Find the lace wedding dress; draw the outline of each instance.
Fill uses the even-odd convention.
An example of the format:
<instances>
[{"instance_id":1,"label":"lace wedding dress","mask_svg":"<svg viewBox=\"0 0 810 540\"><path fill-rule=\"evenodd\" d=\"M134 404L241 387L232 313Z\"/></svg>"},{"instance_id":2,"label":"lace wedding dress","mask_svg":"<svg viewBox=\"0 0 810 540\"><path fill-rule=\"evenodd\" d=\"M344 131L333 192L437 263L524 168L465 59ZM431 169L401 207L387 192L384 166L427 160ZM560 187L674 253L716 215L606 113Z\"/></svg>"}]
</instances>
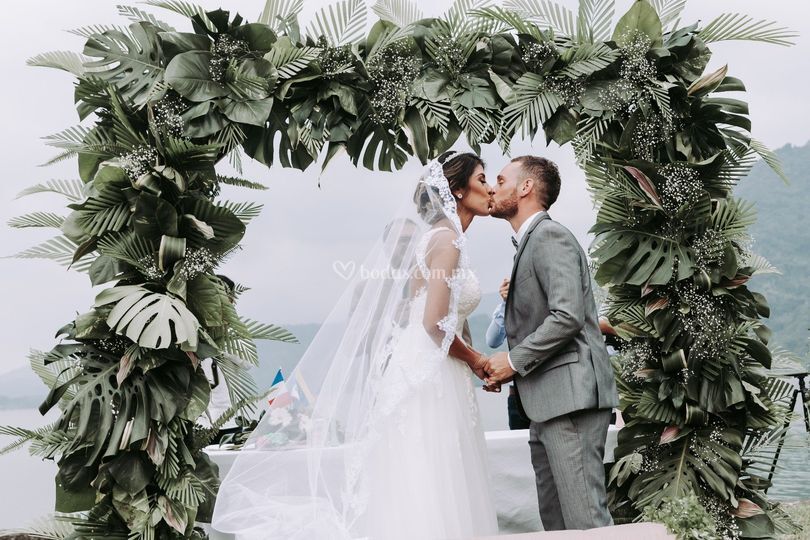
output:
<instances>
[{"instance_id":1,"label":"lace wedding dress","mask_svg":"<svg viewBox=\"0 0 810 540\"><path fill-rule=\"evenodd\" d=\"M498 529L489 480L484 436L481 428L473 374L465 363L450 356L441 358L421 352L436 347L425 330L423 314L430 311L425 304L428 296L426 287L422 287L411 301L410 315L393 351L381 383L379 408L389 423L377 431L378 438L366 464L372 497L368 505L369 528L375 538L395 540L402 539L458 539L497 534ZM458 290L458 314L454 333L461 336L465 320L477 307L481 296L478 279L470 269L460 266L455 280ZM427 232L416 250L417 263L426 275L431 271L425 264L425 252L432 235L441 228Z\"/></svg>"},{"instance_id":2,"label":"lace wedding dress","mask_svg":"<svg viewBox=\"0 0 810 540\"><path fill-rule=\"evenodd\" d=\"M288 393L271 404L223 479L216 500L212 524L217 531L233 534L239 540L455 540L497 534L496 516L489 481L485 444L474 389L474 376L465 363L449 355L450 345L462 332L466 320L480 301L479 281L469 268L464 235L442 164L433 160L420 177L412 199L385 226L379 240L315 336L287 383Z\"/></svg>"}]
</instances>

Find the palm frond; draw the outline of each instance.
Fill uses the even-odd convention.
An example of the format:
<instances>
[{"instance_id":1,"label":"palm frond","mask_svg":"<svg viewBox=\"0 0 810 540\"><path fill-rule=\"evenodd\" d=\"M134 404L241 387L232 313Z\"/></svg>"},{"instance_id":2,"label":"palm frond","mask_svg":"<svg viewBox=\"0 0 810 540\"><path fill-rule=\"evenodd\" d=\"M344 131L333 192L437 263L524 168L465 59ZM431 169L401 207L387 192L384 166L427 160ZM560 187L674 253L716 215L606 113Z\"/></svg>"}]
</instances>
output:
<instances>
[{"instance_id":1,"label":"palm frond","mask_svg":"<svg viewBox=\"0 0 810 540\"><path fill-rule=\"evenodd\" d=\"M319 52L318 48L310 47L297 48L295 47L280 47L276 46L264 57L273 64L277 71L280 80L290 79L308 67L312 61L318 58Z\"/></svg>"},{"instance_id":2,"label":"palm frond","mask_svg":"<svg viewBox=\"0 0 810 540\"><path fill-rule=\"evenodd\" d=\"M91 253L83 256L73 264L73 258L76 251L79 246L71 240L63 236L59 236L16 254L12 257L26 259L48 259L53 260L64 266L69 266L78 271L86 271L95 258Z\"/></svg>"},{"instance_id":3,"label":"palm frond","mask_svg":"<svg viewBox=\"0 0 810 540\"><path fill-rule=\"evenodd\" d=\"M563 54L562 59L569 63L566 67L560 71L560 75L566 76L571 78L586 77L609 66L619 58L621 52L617 49L612 49L604 43L587 44L570 49Z\"/></svg>"},{"instance_id":4,"label":"palm frond","mask_svg":"<svg viewBox=\"0 0 810 540\"><path fill-rule=\"evenodd\" d=\"M598 118L586 116L583 120L580 120L577 126L577 134L572 144L574 149L577 162L581 167L590 162L597 145L607 130L610 122L610 118Z\"/></svg>"},{"instance_id":5,"label":"palm frond","mask_svg":"<svg viewBox=\"0 0 810 540\"><path fill-rule=\"evenodd\" d=\"M257 339L279 341L289 343L299 343L298 339L291 333L285 329L275 325L262 323L249 319L243 318L242 320L249 334L255 340Z\"/></svg>"},{"instance_id":6,"label":"palm frond","mask_svg":"<svg viewBox=\"0 0 810 540\"><path fill-rule=\"evenodd\" d=\"M18 194L16 198L20 198L32 194L49 192L61 194L73 202L81 201L84 197L83 192L85 185L81 180L64 180L54 179L25 189Z\"/></svg>"},{"instance_id":7,"label":"palm frond","mask_svg":"<svg viewBox=\"0 0 810 540\"><path fill-rule=\"evenodd\" d=\"M410 0L378 0L371 9L381 20L388 21L400 27L406 27L419 20L424 18L423 13L417 4Z\"/></svg>"},{"instance_id":8,"label":"palm frond","mask_svg":"<svg viewBox=\"0 0 810 540\"><path fill-rule=\"evenodd\" d=\"M67 540L76 532L72 522L76 519L76 515L55 513L54 514L39 518L35 522L28 526L23 528L3 531L5 533L15 535L24 535L33 538L45 540Z\"/></svg>"},{"instance_id":9,"label":"palm frond","mask_svg":"<svg viewBox=\"0 0 810 540\"><path fill-rule=\"evenodd\" d=\"M425 100L416 100L416 106L424 117L428 126L432 128L438 129L442 136L447 136L449 129L449 125L452 111L450 103L446 102Z\"/></svg>"},{"instance_id":10,"label":"palm frond","mask_svg":"<svg viewBox=\"0 0 810 540\"><path fill-rule=\"evenodd\" d=\"M755 139L751 139L750 144L751 147L765 162L786 184L789 184L789 180L785 172L781 160L778 155L763 144Z\"/></svg>"},{"instance_id":11,"label":"palm frond","mask_svg":"<svg viewBox=\"0 0 810 540\"><path fill-rule=\"evenodd\" d=\"M611 36L611 31L615 8L615 0L580 0L579 5L577 21L577 38L579 43L595 43L609 40Z\"/></svg>"},{"instance_id":12,"label":"palm frond","mask_svg":"<svg viewBox=\"0 0 810 540\"><path fill-rule=\"evenodd\" d=\"M368 53L366 62L367 62L383 51L389 46L397 42L407 38L413 35L413 25L408 25L403 27L396 26L398 27L387 28L374 44L370 51Z\"/></svg>"},{"instance_id":13,"label":"palm frond","mask_svg":"<svg viewBox=\"0 0 810 540\"><path fill-rule=\"evenodd\" d=\"M82 77L85 73L86 69L84 65L89 59L83 55L70 51L53 51L39 54L26 60L26 65L30 66L54 68L69 72L78 77Z\"/></svg>"},{"instance_id":14,"label":"palm frond","mask_svg":"<svg viewBox=\"0 0 810 540\"><path fill-rule=\"evenodd\" d=\"M714 182L729 192L742 178L747 176L756 162L756 152L749 146L741 145L737 147L730 147L725 152L725 158L724 162L715 175Z\"/></svg>"},{"instance_id":15,"label":"palm frond","mask_svg":"<svg viewBox=\"0 0 810 540\"><path fill-rule=\"evenodd\" d=\"M718 199L716 207L712 213L711 220L713 228L721 232L728 238L736 237L746 234L747 230L756 222L756 210L754 204L750 202L737 199Z\"/></svg>"},{"instance_id":16,"label":"palm frond","mask_svg":"<svg viewBox=\"0 0 810 540\"><path fill-rule=\"evenodd\" d=\"M157 247L147 238L132 232L115 234L107 234L98 241L98 250L101 254L113 257L124 261L142 270L149 266L144 262L151 259L157 251Z\"/></svg>"},{"instance_id":17,"label":"palm frond","mask_svg":"<svg viewBox=\"0 0 810 540\"><path fill-rule=\"evenodd\" d=\"M514 86L513 102L503 111L503 121L507 132L514 132L519 125L524 136L535 134L563 103L562 99L555 93L544 89L542 76L529 72L523 75Z\"/></svg>"},{"instance_id":18,"label":"palm frond","mask_svg":"<svg viewBox=\"0 0 810 540\"><path fill-rule=\"evenodd\" d=\"M648 87L650 94L657 105L662 115L666 121L670 121L673 117L674 114L672 110L668 89L659 82L657 82Z\"/></svg>"},{"instance_id":19,"label":"palm frond","mask_svg":"<svg viewBox=\"0 0 810 540\"><path fill-rule=\"evenodd\" d=\"M70 354L65 355L60 353L45 353L41 351L31 350L28 356L30 367L48 389L54 388L60 380L65 381L70 380L81 371L77 358ZM66 391L59 404L61 409L62 402L72 399L75 394L75 387L70 387Z\"/></svg>"},{"instance_id":20,"label":"palm frond","mask_svg":"<svg viewBox=\"0 0 810 540\"><path fill-rule=\"evenodd\" d=\"M485 142L490 134L495 134L496 125L489 116L482 111L477 109L464 107L453 103L451 107L458 122L464 131L471 145L476 145Z\"/></svg>"},{"instance_id":21,"label":"palm frond","mask_svg":"<svg viewBox=\"0 0 810 540\"><path fill-rule=\"evenodd\" d=\"M711 21L699 31L700 38L707 43L732 40L758 41L777 45L788 46L794 45L798 34L786 27L777 26L776 22L764 20L756 20L748 15L736 13L727 13L719 16Z\"/></svg>"},{"instance_id":22,"label":"palm frond","mask_svg":"<svg viewBox=\"0 0 810 540\"><path fill-rule=\"evenodd\" d=\"M783 274L780 270L769 262L764 256L754 253L750 253L744 262L745 265L753 269L753 275L770 274Z\"/></svg>"},{"instance_id":23,"label":"palm frond","mask_svg":"<svg viewBox=\"0 0 810 540\"><path fill-rule=\"evenodd\" d=\"M130 149L121 145L111 142L104 137L98 129L77 125L43 138L48 145L65 150L63 154L49 161L48 164L79 153L108 157L125 153Z\"/></svg>"},{"instance_id":24,"label":"palm frond","mask_svg":"<svg viewBox=\"0 0 810 540\"><path fill-rule=\"evenodd\" d=\"M339 46L359 42L364 38L365 34L367 11L364 0L342 0L334 4L326 6L317 12L314 20L310 25L308 31L311 37L325 36L331 46Z\"/></svg>"},{"instance_id":25,"label":"palm frond","mask_svg":"<svg viewBox=\"0 0 810 540\"><path fill-rule=\"evenodd\" d=\"M9 227L18 228L45 227L60 228L64 220L64 217L54 213L46 212L34 212L28 214L10 219L7 223Z\"/></svg>"},{"instance_id":26,"label":"palm frond","mask_svg":"<svg viewBox=\"0 0 810 540\"><path fill-rule=\"evenodd\" d=\"M246 225L260 214L263 208L262 204L251 202L243 202L223 201L217 205L228 209L241 221Z\"/></svg>"},{"instance_id":27,"label":"palm frond","mask_svg":"<svg viewBox=\"0 0 810 540\"><path fill-rule=\"evenodd\" d=\"M209 31L215 32L216 28L207 16L204 9L200 6L184 0L144 0L146 4L168 10L186 17L191 18L198 15Z\"/></svg>"},{"instance_id":28,"label":"palm frond","mask_svg":"<svg viewBox=\"0 0 810 540\"><path fill-rule=\"evenodd\" d=\"M530 35L540 42L548 40L548 38L539 27L535 24L526 20L526 19L516 12L506 10L500 7L490 7L472 11L471 15L475 17L484 18L500 22L509 27L514 29L519 33Z\"/></svg>"},{"instance_id":29,"label":"palm frond","mask_svg":"<svg viewBox=\"0 0 810 540\"><path fill-rule=\"evenodd\" d=\"M285 22L297 17L301 12L303 8L303 0L267 0L258 21L260 23L269 25L275 31L280 33L285 25Z\"/></svg>"},{"instance_id":30,"label":"palm frond","mask_svg":"<svg viewBox=\"0 0 810 540\"><path fill-rule=\"evenodd\" d=\"M15 437L15 440L0 449L0 456L15 450L33 441L42 439L46 437L56 429L58 423L54 423L34 430L24 428L9 426L0 426L0 436Z\"/></svg>"},{"instance_id":31,"label":"palm frond","mask_svg":"<svg viewBox=\"0 0 810 540\"><path fill-rule=\"evenodd\" d=\"M264 191L269 189L266 185L256 182L241 178L231 176L217 175L217 179L219 183L224 184L251 189Z\"/></svg>"},{"instance_id":32,"label":"palm frond","mask_svg":"<svg viewBox=\"0 0 810 540\"><path fill-rule=\"evenodd\" d=\"M70 30L67 31L74 35L88 39L94 37L101 35L107 32L117 32L124 35L130 39L134 39L128 28L125 28L117 25L107 24L95 24Z\"/></svg>"},{"instance_id":33,"label":"palm frond","mask_svg":"<svg viewBox=\"0 0 810 540\"><path fill-rule=\"evenodd\" d=\"M443 15L442 20L448 25L449 33L456 36L488 30L488 26L495 21L472 17L472 13L490 7L492 0L455 0L451 6Z\"/></svg>"},{"instance_id":34,"label":"palm frond","mask_svg":"<svg viewBox=\"0 0 810 540\"><path fill-rule=\"evenodd\" d=\"M256 383L250 374L243 365L227 355L223 355L216 358L217 365L225 381L229 394L232 403L236 405L244 404L241 410L250 412L255 410L255 406L253 400L257 393Z\"/></svg>"},{"instance_id":35,"label":"palm frond","mask_svg":"<svg viewBox=\"0 0 810 540\"><path fill-rule=\"evenodd\" d=\"M159 28L163 31L172 32L176 31L173 27L166 23L157 19L155 16L138 8L125 5L118 5L117 8L119 14L133 22L145 21L149 22Z\"/></svg>"},{"instance_id":36,"label":"palm frond","mask_svg":"<svg viewBox=\"0 0 810 540\"><path fill-rule=\"evenodd\" d=\"M556 33L573 38L577 36L577 32L574 13L569 9L557 3L550 0L508 0L504 6L506 9L517 12L538 25L542 28L552 28Z\"/></svg>"},{"instance_id":37,"label":"palm frond","mask_svg":"<svg viewBox=\"0 0 810 540\"><path fill-rule=\"evenodd\" d=\"M687 3L687 0L650 0L653 6L657 12L663 28L666 29L671 25L676 26L680 15Z\"/></svg>"}]
</instances>

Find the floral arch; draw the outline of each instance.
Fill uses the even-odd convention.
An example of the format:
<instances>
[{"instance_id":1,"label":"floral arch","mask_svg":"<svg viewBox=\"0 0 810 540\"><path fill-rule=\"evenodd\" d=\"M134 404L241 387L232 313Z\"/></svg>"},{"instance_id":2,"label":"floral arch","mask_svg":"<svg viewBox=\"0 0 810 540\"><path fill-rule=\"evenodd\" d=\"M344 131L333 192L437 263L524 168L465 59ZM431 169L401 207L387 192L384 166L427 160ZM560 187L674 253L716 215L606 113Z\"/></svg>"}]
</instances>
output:
<instances>
[{"instance_id":1,"label":"floral arch","mask_svg":"<svg viewBox=\"0 0 810 540\"><path fill-rule=\"evenodd\" d=\"M240 318L232 302L243 289L216 274L217 265L236 247L260 205L220 200L221 183L264 190L256 181L218 174L215 165L227 156L238 169L242 153L265 164L305 169L318 160L324 167L341 151L356 165L391 172L416 155L423 163L451 147L463 135L472 147L497 142L506 153L513 138L544 132L547 140L572 145L598 209L594 245L595 279L609 291L606 314L621 340L615 366L625 418L609 480L612 512L628 520L670 498L695 493L722 535L760 538L789 526L785 513L763 495L770 481L757 469L761 448L785 417L788 385L770 376L766 298L748 289L749 278L771 267L747 248L746 229L754 220L753 206L732 196L735 185L760 155L781 175L778 159L751 137L747 104L736 97L745 87L724 68L704 74L713 41L743 39L788 46L794 35L785 29L738 14L722 15L705 25L678 26L685 0L638 0L613 26L614 0L581 0L576 13L549 0L509 0L503 8L484 0L458 0L442 18L427 18L408 0L380 0L373 9L380 19L366 35L367 9L363 0L344 0L319 12L305 31L298 24L303 0L269 0L256 23L222 10L208 11L181 0L150 0L146 3L190 18L192 32L178 31L141 8L118 6L130 26L94 26L75 30L87 40L83 53L49 52L31 59L28 64L62 69L76 76L75 103L82 123L47 138L62 152L51 161L77 157L80 180L43 182L23 193L60 192L70 201L68 216L37 212L11 220L12 227L58 227L62 235L18 255L54 259L88 275L93 285L109 284L90 309L58 331L63 340L52 351L32 354L31 365L51 390L40 411L60 407L60 421L42 430L2 428L40 455L58 460L59 510L92 509L74 522L75 535L146 538L195 537L194 523L211 510L217 475L202 449L215 433L195 423L208 405L208 382L198 367L201 358L217 357L238 410L248 408L258 389L230 355L257 362L255 339L295 340L285 329Z\"/></svg>"}]
</instances>

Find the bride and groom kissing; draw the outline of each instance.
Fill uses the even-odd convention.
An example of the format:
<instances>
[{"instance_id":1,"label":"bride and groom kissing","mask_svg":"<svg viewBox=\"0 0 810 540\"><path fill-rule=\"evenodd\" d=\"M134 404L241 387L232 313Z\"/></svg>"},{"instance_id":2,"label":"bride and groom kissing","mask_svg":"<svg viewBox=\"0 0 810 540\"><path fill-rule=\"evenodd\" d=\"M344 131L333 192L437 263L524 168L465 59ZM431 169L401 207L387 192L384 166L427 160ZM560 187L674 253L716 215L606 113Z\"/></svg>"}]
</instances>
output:
<instances>
[{"instance_id":1,"label":"bride and groom kissing","mask_svg":"<svg viewBox=\"0 0 810 540\"><path fill-rule=\"evenodd\" d=\"M220 487L213 518L213 528L242 538L420 540L472 538L498 534L498 523L473 375L484 381L485 391L498 391L510 381L530 422L529 443L541 521L545 530L586 529L612 525L607 503L603 458L611 411L618 403L612 369L600 331L586 255L571 232L548 215L562 185L556 164L546 159L529 155L510 160L490 186L480 156L450 151L430 163L420 178L406 217L392 221L386 229L382 247L367 260L397 271L394 278L365 283L348 294L352 306L341 325L330 315L288 382L296 395L310 396L284 404L307 422L279 425L273 418L291 417L273 410L263 418L246 447L256 451L240 453ZM466 231L476 216L500 217L511 224L516 251L503 310L503 330L510 350L487 357L472 347L467 320L481 300L480 284L468 261ZM268 449L265 439L278 442Z\"/></svg>"},{"instance_id":2,"label":"bride and groom kissing","mask_svg":"<svg viewBox=\"0 0 810 540\"><path fill-rule=\"evenodd\" d=\"M584 529L610 525L612 521L607 509L603 466L604 446L612 407L617 405L615 382L607 351L600 333L586 255L570 231L551 218L548 211L559 195L561 181L557 166L545 158L530 156L515 157L498 173L494 187L473 182L484 174L483 164L475 155L463 154L455 158L459 169L475 167L467 186L458 185L454 190L462 226L475 215L484 215L481 200L488 194L488 215L508 221L515 233L512 239L516 251L503 310L503 324L509 350L487 358L480 356L470 367L485 381L487 390L500 390L500 385L514 380L519 401L530 420L531 460L535 470L541 519L545 530Z\"/></svg>"}]
</instances>

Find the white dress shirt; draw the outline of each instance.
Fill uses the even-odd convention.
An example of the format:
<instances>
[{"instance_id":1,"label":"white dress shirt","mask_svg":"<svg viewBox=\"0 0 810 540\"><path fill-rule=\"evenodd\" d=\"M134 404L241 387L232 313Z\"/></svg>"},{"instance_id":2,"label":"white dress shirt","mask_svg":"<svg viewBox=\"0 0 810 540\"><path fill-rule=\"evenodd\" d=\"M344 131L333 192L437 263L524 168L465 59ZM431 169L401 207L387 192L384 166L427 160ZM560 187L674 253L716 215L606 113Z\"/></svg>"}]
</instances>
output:
<instances>
[{"instance_id":1,"label":"white dress shirt","mask_svg":"<svg viewBox=\"0 0 810 540\"><path fill-rule=\"evenodd\" d=\"M515 239L519 247L521 241L523 237L536 219L543 211L538 211L527 218L524 222L519 228L515 235ZM507 352L507 359L510 366L514 371L516 371L511 361L511 356Z\"/></svg>"}]
</instances>

